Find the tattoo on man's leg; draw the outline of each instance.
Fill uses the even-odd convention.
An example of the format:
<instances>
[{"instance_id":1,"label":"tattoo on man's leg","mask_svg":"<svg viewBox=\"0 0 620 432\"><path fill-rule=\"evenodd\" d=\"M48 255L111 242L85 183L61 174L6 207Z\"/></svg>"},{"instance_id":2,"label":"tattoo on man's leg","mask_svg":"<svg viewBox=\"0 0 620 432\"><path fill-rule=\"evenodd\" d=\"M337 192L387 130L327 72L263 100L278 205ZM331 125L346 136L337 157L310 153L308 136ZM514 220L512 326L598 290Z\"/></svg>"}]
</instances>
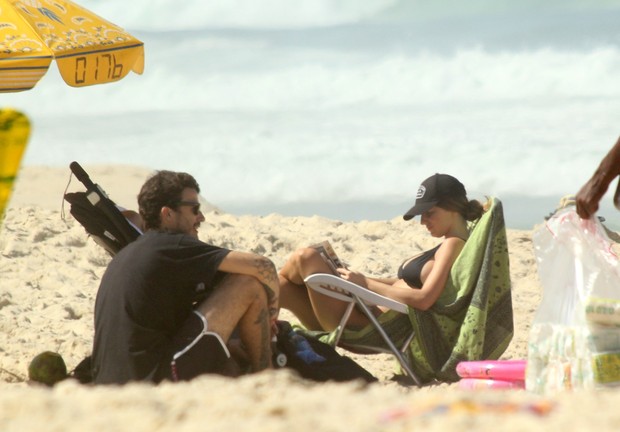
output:
<instances>
[{"instance_id":1,"label":"tattoo on man's leg","mask_svg":"<svg viewBox=\"0 0 620 432\"><path fill-rule=\"evenodd\" d=\"M269 315L266 309L262 309L258 315L257 319L254 323L260 326L260 350L257 367L259 371L268 368L270 365L270 340Z\"/></svg>"},{"instance_id":2,"label":"tattoo on man's leg","mask_svg":"<svg viewBox=\"0 0 620 432\"><path fill-rule=\"evenodd\" d=\"M277 273L274 264L270 260L263 257L256 260L255 266L257 267L258 271L262 278L272 285L277 285ZM275 295L275 294L271 288L267 285L263 284L267 295L270 303Z\"/></svg>"}]
</instances>

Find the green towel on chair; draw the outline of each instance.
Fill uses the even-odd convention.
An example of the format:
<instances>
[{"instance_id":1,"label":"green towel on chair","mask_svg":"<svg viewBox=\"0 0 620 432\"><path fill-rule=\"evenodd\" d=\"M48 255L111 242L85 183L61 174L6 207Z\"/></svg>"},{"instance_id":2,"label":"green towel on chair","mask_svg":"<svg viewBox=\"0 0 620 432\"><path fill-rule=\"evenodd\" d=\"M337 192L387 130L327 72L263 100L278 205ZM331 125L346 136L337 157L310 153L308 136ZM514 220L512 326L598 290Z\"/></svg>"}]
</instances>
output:
<instances>
[{"instance_id":1,"label":"green towel on chair","mask_svg":"<svg viewBox=\"0 0 620 432\"><path fill-rule=\"evenodd\" d=\"M383 314L378 318L386 332L397 345L402 344L413 326L416 335L406 352L410 366L423 383L435 380L446 381L457 381L456 366L461 360L498 359L508 346L513 336L513 317L507 241L502 205L498 199L492 199L490 207L471 230L470 236L452 268L450 276L443 293L434 306L427 311L409 308L409 316L392 311ZM345 343L384 346L383 340L371 325L358 331L345 330L341 340Z\"/></svg>"},{"instance_id":2,"label":"green towel on chair","mask_svg":"<svg viewBox=\"0 0 620 432\"><path fill-rule=\"evenodd\" d=\"M498 199L492 199L490 209L479 219L461 253L454 264L444 292L436 304L429 311L409 310L409 319L417 335L409 346L408 355L413 369L424 382L436 379L443 381L457 381L456 366L461 360L498 359L508 346L513 336L513 316L507 240L502 205Z\"/></svg>"}]
</instances>

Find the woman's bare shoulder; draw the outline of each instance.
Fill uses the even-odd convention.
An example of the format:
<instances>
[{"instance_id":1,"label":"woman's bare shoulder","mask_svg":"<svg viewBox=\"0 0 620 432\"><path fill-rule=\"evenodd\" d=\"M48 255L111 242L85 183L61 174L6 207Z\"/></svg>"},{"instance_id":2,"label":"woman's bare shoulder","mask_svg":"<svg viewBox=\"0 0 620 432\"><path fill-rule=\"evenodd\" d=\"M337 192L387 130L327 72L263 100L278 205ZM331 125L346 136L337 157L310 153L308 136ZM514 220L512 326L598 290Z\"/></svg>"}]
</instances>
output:
<instances>
[{"instance_id":1,"label":"woman's bare shoulder","mask_svg":"<svg viewBox=\"0 0 620 432\"><path fill-rule=\"evenodd\" d=\"M449 237L444 240L438 249L437 254L450 256L454 255L458 255L463 248L465 244L465 240L458 237Z\"/></svg>"}]
</instances>

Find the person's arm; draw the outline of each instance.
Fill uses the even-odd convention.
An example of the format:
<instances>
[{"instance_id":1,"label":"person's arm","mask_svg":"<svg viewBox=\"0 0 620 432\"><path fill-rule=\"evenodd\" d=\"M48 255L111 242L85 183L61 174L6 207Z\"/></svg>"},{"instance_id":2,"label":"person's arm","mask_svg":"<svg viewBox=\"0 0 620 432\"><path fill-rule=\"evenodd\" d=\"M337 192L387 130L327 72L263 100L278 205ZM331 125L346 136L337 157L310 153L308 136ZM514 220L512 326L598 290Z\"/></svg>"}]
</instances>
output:
<instances>
[{"instance_id":1,"label":"person's arm","mask_svg":"<svg viewBox=\"0 0 620 432\"><path fill-rule=\"evenodd\" d=\"M255 277L263 286L267 295L270 315L273 321L277 317L279 308L279 285L278 278L275 266L272 261L263 256L247 252L231 251L222 261L218 269L223 272L241 274Z\"/></svg>"},{"instance_id":2,"label":"person's arm","mask_svg":"<svg viewBox=\"0 0 620 432\"><path fill-rule=\"evenodd\" d=\"M435 303L442 293L444 289L451 269L454 262L465 244L463 240L455 237L446 239L436 253L434 263L430 272L420 289L414 289L407 285L405 281L401 279L397 280L394 284L387 284L371 278L367 278L361 274L345 271L340 272L343 278L366 287L370 290L386 297L391 298L419 310L427 310Z\"/></svg>"},{"instance_id":3,"label":"person's arm","mask_svg":"<svg viewBox=\"0 0 620 432\"><path fill-rule=\"evenodd\" d=\"M371 280L385 284L392 285L398 281L400 279L393 277L387 278L367 277L366 278L367 280Z\"/></svg>"},{"instance_id":4,"label":"person's arm","mask_svg":"<svg viewBox=\"0 0 620 432\"><path fill-rule=\"evenodd\" d=\"M576 196L576 205L579 216L585 219L590 218L598 210L600 200L607 190L612 180L620 174L620 137L613 147L603 159L595 172L588 182L580 189Z\"/></svg>"}]
</instances>

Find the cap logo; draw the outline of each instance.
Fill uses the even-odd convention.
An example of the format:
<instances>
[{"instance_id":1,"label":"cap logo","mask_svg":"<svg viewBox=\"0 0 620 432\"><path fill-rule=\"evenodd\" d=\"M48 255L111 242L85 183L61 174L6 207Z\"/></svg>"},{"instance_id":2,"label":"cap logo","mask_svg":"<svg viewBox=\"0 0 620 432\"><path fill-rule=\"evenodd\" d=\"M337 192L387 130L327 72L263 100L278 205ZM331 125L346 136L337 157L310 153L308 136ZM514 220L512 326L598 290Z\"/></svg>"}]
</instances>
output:
<instances>
[{"instance_id":1,"label":"cap logo","mask_svg":"<svg viewBox=\"0 0 620 432\"><path fill-rule=\"evenodd\" d=\"M205 291L206 287L204 282L199 282L196 286L194 292L197 294L199 294Z\"/></svg>"},{"instance_id":2,"label":"cap logo","mask_svg":"<svg viewBox=\"0 0 620 432\"><path fill-rule=\"evenodd\" d=\"M424 197L426 191L426 187L424 185L420 185L420 186L417 192L416 199L420 199Z\"/></svg>"}]
</instances>

